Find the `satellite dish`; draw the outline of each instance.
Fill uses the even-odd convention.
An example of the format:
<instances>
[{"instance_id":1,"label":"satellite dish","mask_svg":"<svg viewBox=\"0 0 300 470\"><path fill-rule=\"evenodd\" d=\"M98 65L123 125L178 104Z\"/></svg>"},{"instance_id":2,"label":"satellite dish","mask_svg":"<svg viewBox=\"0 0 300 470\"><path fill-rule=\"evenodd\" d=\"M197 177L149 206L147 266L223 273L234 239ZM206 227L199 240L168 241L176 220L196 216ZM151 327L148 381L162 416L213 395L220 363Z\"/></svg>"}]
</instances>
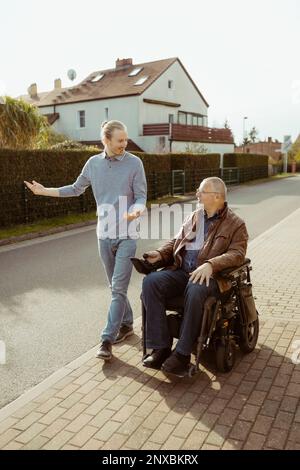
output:
<instances>
[{"instance_id":1,"label":"satellite dish","mask_svg":"<svg viewBox=\"0 0 300 470\"><path fill-rule=\"evenodd\" d=\"M76 78L77 75L75 70L73 69L69 69L67 73L68 78L72 81Z\"/></svg>"}]
</instances>

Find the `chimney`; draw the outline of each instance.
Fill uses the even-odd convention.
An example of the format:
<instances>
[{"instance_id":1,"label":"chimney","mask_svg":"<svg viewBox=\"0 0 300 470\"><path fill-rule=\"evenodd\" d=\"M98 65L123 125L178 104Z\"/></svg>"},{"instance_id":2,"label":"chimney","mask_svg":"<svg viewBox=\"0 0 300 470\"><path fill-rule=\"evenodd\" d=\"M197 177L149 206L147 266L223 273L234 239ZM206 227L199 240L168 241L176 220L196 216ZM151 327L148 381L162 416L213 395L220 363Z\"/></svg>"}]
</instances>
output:
<instances>
[{"instance_id":1,"label":"chimney","mask_svg":"<svg viewBox=\"0 0 300 470\"><path fill-rule=\"evenodd\" d=\"M28 90L27 90L29 95L31 99L37 98L37 85L38 84L34 83L29 86Z\"/></svg>"},{"instance_id":2,"label":"chimney","mask_svg":"<svg viewBox=\"0 0 300 470\"><path fill-rule=\"evenodd\" d=\"M272 137L268 137L268 143L272 143Z\"/></svg>"},{"instance_id":3,"label":"chimney","mask_svg":"<svg viewBox=\"0 0 300 470\"><path fill-rule=\"evenodd\" d=\"M116 69L128 66L132 66L132 58L120 59L118 58L116 61Z\"/></svg>"},{"instance_id":4,"label":"chimney","mask_svg":"<svg viewBox=\"0 0 300 470\"><path fill-rule=\"evenodd\" d=\"M62 84L61 79L55 79L54 82L54 89L57 90L62 88Z\"/></svg>"}]
</instances>

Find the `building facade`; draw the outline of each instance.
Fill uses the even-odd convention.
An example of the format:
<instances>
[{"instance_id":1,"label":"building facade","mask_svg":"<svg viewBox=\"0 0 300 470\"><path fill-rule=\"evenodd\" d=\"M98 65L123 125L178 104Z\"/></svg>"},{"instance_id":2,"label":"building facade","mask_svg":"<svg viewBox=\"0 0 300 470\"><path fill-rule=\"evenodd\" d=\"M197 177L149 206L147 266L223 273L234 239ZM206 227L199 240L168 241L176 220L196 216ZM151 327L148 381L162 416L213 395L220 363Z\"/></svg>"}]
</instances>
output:
<instances>
[{"instance_id":1,"label":"building facade","mask_svg":"<svg viewBox=\"0 0 300 470\"><path fill-rule=\"evenodd\" d=\"M114 68L94 72L77 85L62 89L60 80L55 80L54 89L49 92L39 93L35 83L28 88L29 94L21 97L39 108L40 112L47 117L54 130L76 141L100 145L100 126L103 121L117 119L127 124L130 140L128 150L141 150L149 153L166 152L184 152L190 150L223 153L234 151L233 137L229 129L208 128L208 109L209 105L181 62L177 57L140 64L133 64L132 59L117 60Z\"/></svg>"}]
</instances>

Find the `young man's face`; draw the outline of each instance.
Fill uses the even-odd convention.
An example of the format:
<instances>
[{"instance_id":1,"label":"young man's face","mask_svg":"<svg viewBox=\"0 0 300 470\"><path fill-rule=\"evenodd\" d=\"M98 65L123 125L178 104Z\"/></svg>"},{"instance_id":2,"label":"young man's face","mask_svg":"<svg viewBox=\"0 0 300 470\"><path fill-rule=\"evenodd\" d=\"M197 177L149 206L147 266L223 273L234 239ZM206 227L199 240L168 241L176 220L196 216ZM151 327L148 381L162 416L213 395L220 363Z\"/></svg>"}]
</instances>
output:
<instances>
[{"instance_id":1,"label":"young man's face","mask_svg":"<svg viewBox=\"0 0 300 470\"><path fill-rule=\"evenodd\" d=\"M115 155L122 155L124 152L126 148L128 141L128 136L126 132L122 130L116 129L115 129L112 134L112 135L111 139L104 139L104 143L109 151L111 153Z\"/></svg>"}]
</instances>

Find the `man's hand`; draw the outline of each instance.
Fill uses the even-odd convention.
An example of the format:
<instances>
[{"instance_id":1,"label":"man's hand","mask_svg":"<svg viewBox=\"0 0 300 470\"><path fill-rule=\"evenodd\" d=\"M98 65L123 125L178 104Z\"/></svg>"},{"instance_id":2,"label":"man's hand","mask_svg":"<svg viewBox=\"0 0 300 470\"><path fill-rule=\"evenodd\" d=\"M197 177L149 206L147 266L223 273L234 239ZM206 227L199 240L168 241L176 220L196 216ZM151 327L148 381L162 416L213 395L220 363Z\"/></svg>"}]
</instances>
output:
<instances>
[{"instance_id":1,"label":"man's hand","mask_svg":"<svg viewBox=\"0 0 300 470\"><path fill-rule=\"evenodd\" d=\"M194 284L199 282L199 284L202 284L205 280L207 288L209 285L209 281L213 271L210 263L204 263L204 264L200 266L191 273L190 274L190 279L188 279L194 283Z\"/></svg>"},{"instance_id":2,"label":"man's hand","mask_svg":"<svg viewBox=\"0 0 300 470\"><path fill-rule=\"evenodd\" d=\"M157 251L150 251L146 253L142 256L150 263L153 264L161 260L162 260L162 258L161 254Z\"/></svg>"},{"instance_id":3,"label":"man's hand","mask_svg":"<svg viewBox=\"0 0 300 470\"><path fill-rule=\"evenodd\" d=\"M141 212L142 211L135 211L131 213L128 213L126 212L123 217L125 219L129 221L131 221L138 218L140 216Z\"/></svg>"},{"instance_id":4,"label":"man's hand","mask_svg":"<svg viewBox=\"0 0 300 470\"><path fill-rule=\"evenodd\" d=\"M24 182L28 188L29 189L36 195L44 195L45 193L45 187L39 183L33 180L32 183L25 181Z\"/></svg>"}]
</instances>

